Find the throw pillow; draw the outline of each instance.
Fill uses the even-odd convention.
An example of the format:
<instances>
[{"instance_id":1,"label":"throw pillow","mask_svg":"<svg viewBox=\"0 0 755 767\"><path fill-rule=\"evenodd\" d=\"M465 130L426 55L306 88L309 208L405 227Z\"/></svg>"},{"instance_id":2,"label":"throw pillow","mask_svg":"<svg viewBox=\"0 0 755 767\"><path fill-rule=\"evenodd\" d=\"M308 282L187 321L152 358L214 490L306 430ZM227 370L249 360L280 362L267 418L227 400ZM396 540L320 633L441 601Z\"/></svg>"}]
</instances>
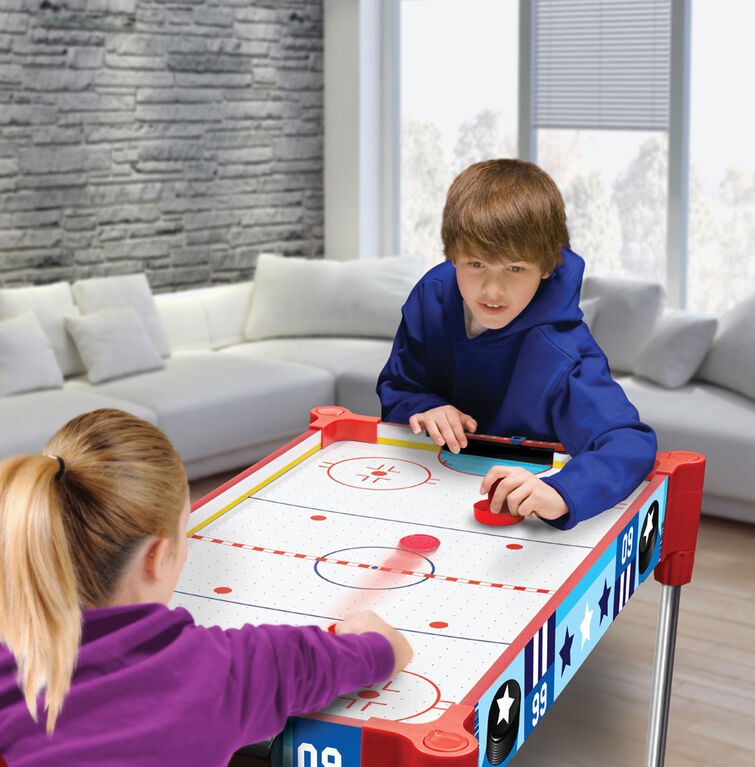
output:
<instances>
[{"instance_id":1,"label":"throw pillow","mask_svg":"<svg viewBox=\"0 0 755 767\"><path fill-rule=\"evenodd\" d=\"M253 288L253 284L250 280L245 282L221 286L213 286L202 294L201 299L205 312L210 336L211 348L218 349L235 344L241 344L244 340L244 326L248 315Z\"/></svg>"},{"instance_id":2,"label":"throw pillow","mask_svg":"<svg viewBox=\"0 0 755 767\"><path fill-rule=\"evenodd\" d=\"M606 355L612 372L631 373L634 369L641 350L647 345L655 325L661 314L664 297L664 289L660 284L605 277L586 277L583 284L582 296L587 299L597 297L601 300L590 332Z\"/></svg>"},{"instance_id":3,"label":"throw pillow","mask_svg":"<svg viewBox=\"0 0 755 767\"><path fill-rule=\"evenodd\" d=\"M84 371L84 366L79 356L73 341L67 333L64 326L64 318L68 316L78 316L78 311L72 298L70 285L66 282L58 282L52 284L35 286L0 289L0 319L4 319L32 311L49 339L60 368L65 376L78 374Z\"/></svg>"},{"instance_id":4,"label":"throw pillow","mask_svg":"<svg viewBox=\"0 0 755 767\"><path fill-rule=\"evenodd\" d=\"M597 296L596 298L582 299L579 304L579 308L583 313L583 320L588 327L591 328L598 310L600 300Z\"/></svg>"},{"instance_id":5,"label":"throw pillow","mask_svg":"<svg viewBox=\"0 0 755 767\"><path fill-rule=\"evenodd\" d=\"M244 333L246 340L257 340L276 337L315 336L356 336L393 339L401 318L400 309L421 272L415 261L398 257L340 262L323 259L315 260L262 254L258 259L254 282L254 290Z\"/></svg>"},{"instance_id":6,"label":"throw pillow","mask_svg":"<svg viewBox=\"0 0 755 767\"><path fill-rule=\"evenodd\" d=\"M718 323L717 318L678 310L670 310L660 320L649 342L639 355L635 368L635 373L668 388L677 388L687 383L696 371L710 348Z\"/></svg>"},{"instance_id":7,"label":"throw pillow","mask_svg":"<svg viewBox=\"0 0 755 767\"><path fill-rule=\"evenodd\" d=\"M755 400L755 293L721 317L719 329L711 348L698 373L699 378L735 391Z\"/></svg>"},{"instance_id":8,"label":"throw pillow","mask_svg":"<svg viewBox=\"0 0 755 767\"><path fill-rule=\"evenodd\" d=\"M145 275L141 273L137 274L97 278L91 278L74 282L72 289L73 296L82 314L88 314L116 308L132 307L142 320L155 347L163 357L169 356L171 352L170 344L161 323L154 299Z\"/></svg>"},{"instance_id":9,"label":"throw pillow","mask_svg":"<svg viewBox=\"0 0 755 767\"><path fill-rule=\"evenodd\" d=\"M65 318L66 327L74 339L86 367L89 381L94 384L135 373L144 372L164 367L164 361L153 344L141 319L133 308L126 308L105 310L75 318Z\"/></svg>"},{"instance_id":10,"label":"throw pillow","mask_svg":"<svg viewBox=\"0 0 755 767\"><path fill-rule=\"evenodd\" d=\"M171 348L173 352L201 350L208 350L210 346L210 336L205 311L201 302L201 295L205 289L196 289L185 291L159 294L154 297L162 325L166 332Z\"/></svg>"},{"instance_id":11,"label":"throw pillow","mask_svg":"<svg viewBox=\"0 0 755 767\"><path fill-rule=\"evenodd\" d=\"M17 316L0 321L0 396L41 389L60 388L63 384L63 375L48 337L33 312L27 311Z\"/></svg>"}]
</instances>

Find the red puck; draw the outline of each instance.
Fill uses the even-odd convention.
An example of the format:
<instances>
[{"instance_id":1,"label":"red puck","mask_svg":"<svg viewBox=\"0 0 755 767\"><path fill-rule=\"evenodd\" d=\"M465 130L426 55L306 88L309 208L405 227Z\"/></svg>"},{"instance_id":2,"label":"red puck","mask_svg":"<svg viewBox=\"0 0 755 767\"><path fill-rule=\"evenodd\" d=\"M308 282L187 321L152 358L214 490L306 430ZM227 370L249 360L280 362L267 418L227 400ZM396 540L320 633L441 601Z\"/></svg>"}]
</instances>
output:
<instances>
[{"instance_id":1,"label":"red puck","mask_svg":"<svg viewBox=\"0 0 755 767\"><path fill-rule=\"evenodd\" d=\"M399 546L406 550L421 554L431 553L440 547L440 540L433 536L425 534L413 534L401 538L399 542Z\"/></svg>"},{"instance_id":2,"label":"red puck","mask_svg":"<svg viewBox=\"0 0 755 767\"><path fill-rule=\"evenodd\" d=\"M524 518L520 516L515 516L503 511L497 514L490 511L490 503L488 498L474 503L474 516L477 521L485 524L499 526L516 524L522 521Z\"/></svg>"}]
</instances>

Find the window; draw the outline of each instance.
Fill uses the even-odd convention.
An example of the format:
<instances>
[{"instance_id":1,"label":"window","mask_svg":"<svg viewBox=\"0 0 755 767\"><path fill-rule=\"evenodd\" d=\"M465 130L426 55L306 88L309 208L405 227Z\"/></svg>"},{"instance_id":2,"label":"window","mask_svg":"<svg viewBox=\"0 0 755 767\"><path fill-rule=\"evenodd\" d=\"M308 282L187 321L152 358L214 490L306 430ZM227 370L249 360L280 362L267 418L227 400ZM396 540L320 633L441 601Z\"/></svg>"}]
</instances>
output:
<instances>
[{"instance_id":1,"label":"window","mask_svg":"<svg viewBox=\"0 0 755 767\"><path fill-rule=\"evenodd\" d=\"M669 132L663 121L677 114L663 81L663 58L656 55L667 46L669 25L677 35L680 18L669 15L672 4L651 0L632 2L625 0L537 0L542 18L553 22L549 40L555 64L541 57L548 45L532 46L533 60L543 73L550 65L548 89L533 95L532 135L536 161L553 176L565 198L572 247L585 258L588 272L666 282L668 271L687 286L687 306L718 315L755 291L755 105L737 85L755 66L750 30L755 26L755 5L737 0L690 0L689 192L686 264L669 253ZM469 163L494 156L518 155L519 3L515 0L401 0L401 253L422 256L429 266L442 258L439 228L445 193L453 177ZM584 89L596 81L589 60L580 59L585 41L596 27L606 42L599 55L618 40L656 56L646 71L660 73L657 78L625 77L631 90L622 93L622 65L609 62L608 72L620 75L596 102L583 94L579 75L564 71L557 58L566 49L569 66L585 66ZM629 12L632 23L609 32L596 19L602 8ZM632 111L635 100L650 92L652 98L646 106L647 123L622 127L621 119ZM582 27L567 12L571 6L588 15ZM615 106L612 118L599 113L604 103ZM557 37L568 23L574 27L573 37ZM641 9L646 15L645 33L636 22ZM671 225L672 236L679 237L684 227ZM684 154L676 141L671 148L678 158Z\"/></svg>"},{"instance_id":2,"label":"window","mask_svg":"<svg viewBox=\"0 0 755 767\"><path fill-rule=\"evenodd\" d=\"M671 32L671 7L668 0L536 0L532 6L532 84L523 79L522 89L531 87L533 143L538 163L553 177L564 195L572 247L585 258L587 271L633 276L665 283L667 238L669 91Z\"/></svg>"},{"instance_id":3,"label":"window","mask_svg":"<svg viewBox=\"0 0 755 767\"><path fill-rule=\"evenodd\" d=\"M689 227L689 304L692 309L719 314L755 291L755 138L753 131L755 111L751 98L735 86L745 74L755 69L755 51L752 44L752 29L755 24L755 5L734 0L719 0L715 3L693 0L692 13L690 104L690 204Z\"/></svg>"},{"instance_id":4,"label":"window","mask_svg":"<svg viewBox=\"0 0 755 767\"><path fill-rule=\"evenodd\" d=\"M664 283L666 275L667 133L654 131L574 130L539 129L537 133L538 163L553 177L564 197L572 248L585 259L587 273L646 279Z\"/></svg>"},{"instance_id":5,"label":"window","mask_svg":"<svg viewBox=\"0 0 755 767\"><path fill-rule=\"evenodd\" d=\"M420 256L428 266L443 260L440 236L441 216L447 190L454 177L470 163L493 157L514 157L517 153L518 0L401 0L401 251L403 255Z\"/></svg>"}]
</instances>

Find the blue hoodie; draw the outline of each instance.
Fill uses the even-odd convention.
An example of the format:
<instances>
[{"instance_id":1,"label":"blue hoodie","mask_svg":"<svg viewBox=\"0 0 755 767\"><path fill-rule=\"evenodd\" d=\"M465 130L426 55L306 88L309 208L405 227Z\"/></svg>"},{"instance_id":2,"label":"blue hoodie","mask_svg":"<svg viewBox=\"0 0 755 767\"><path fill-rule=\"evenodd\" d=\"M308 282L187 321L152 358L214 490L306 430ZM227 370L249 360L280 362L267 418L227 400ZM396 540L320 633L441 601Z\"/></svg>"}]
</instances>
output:
<instances>
[{"instance_id":1,"label":"blue hoodie","mask_svg":"<svg viewBox=\"0 0 755 767\"><path fill-rule=\"evenodd\" d=\"M467 338L462 298L457 286L454 263L445 262L431 269L412 290L402 310L402 320L390 355L377 384L384 421L407 423L410 415L449 403L476 419L479 433L561 442L572 458L558 474L543 480L556 489L568 505L568 514L550 523L564 530L611 507L628 495L653 468L657 445L654 431L644 424L618 384L611 377L607 361L585 325L578 305L584 265L582 258L564 248L563 261L540 285L529 305L504 328L486 331L474 338Z\"/></svg>"}]
</instances>

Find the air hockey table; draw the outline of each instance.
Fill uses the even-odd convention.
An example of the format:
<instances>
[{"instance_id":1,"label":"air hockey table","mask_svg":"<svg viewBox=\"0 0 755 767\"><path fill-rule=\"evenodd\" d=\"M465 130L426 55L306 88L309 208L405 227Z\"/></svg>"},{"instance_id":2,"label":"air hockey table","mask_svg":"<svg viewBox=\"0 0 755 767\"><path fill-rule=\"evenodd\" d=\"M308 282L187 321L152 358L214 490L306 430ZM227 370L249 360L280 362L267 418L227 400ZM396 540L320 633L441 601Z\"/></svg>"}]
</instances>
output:
<instances>
[{"instance_id":1,"label":"air hockey table","mask_svg":"<svg viewBox=\"0 0 755 767\"><path fill-rule=\"evenodd\" d=\"M354 610L371 608L407 635L414 649L413 661L391 680L340 697L320 712L290 718L283 733L264 747L266 760L282 767L486 767L508 764L638 587L653 573L662 586L648 732L646 765L663 764L680 588L691 576L700 510L705 457L689 452L659 453L653 472L621 504L564 532L534 518L502 527L480 524L471 513L482 477L493 464L514 463L543 476L557 471L568 458L557 445L513 438L471 437L467 450L454 455L405 427L331 406L313 409L308 431L194 504L189 523L190 552L171 604L186 607L200 624L237 627L247 623L317 624L326 629ZM403 548L398 541L415 535L434 537L440 545L429 554Z\"/></svg>"}]
</instances>

